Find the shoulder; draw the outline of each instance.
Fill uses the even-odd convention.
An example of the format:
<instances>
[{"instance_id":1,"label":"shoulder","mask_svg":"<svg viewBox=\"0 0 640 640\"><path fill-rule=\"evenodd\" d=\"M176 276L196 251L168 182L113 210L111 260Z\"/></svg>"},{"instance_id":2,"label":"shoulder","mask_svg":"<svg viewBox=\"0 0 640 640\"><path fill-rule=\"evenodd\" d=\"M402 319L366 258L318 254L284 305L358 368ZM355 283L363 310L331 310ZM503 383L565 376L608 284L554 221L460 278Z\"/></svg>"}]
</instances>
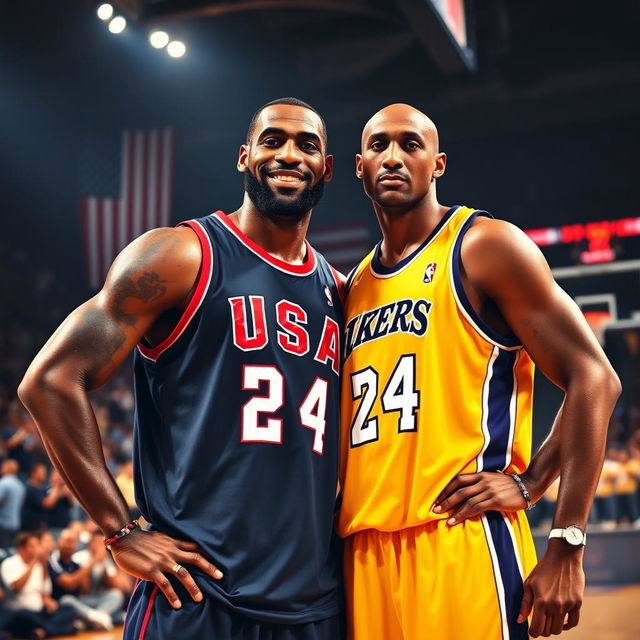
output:
<instances>
[{"instance_id":1,"label":"shoulder","mask_svg":"<svg viewBox=\"0 0 640 640\"><path fill-rule=\"evenodd\" d=\"M108 306L120 308L126 299L127 311L134 313L138 310L149 312L157 307L159 311L182 303L191 291L198 277L202 262L202 250L199 238L191 227L178 227L176 228L158 228L144 234L129 245L119 254L108 273L103 289L98 299L99 303L105 302Z\"/></svg>"},{"instance_id":2,"label":"shoulder","mask_svg":"<svg viewBox=\"0 0 640 640\"><path fill-rule=\"evenodd\" d=\"M160 228L149 231L138 238L125 248L116 259L110 274L116 277L124 270L128 271L135 270L140 271L151 268L167 271L179 271L183 269L199 269L202 256L200 241L196 233L191 227L182 226L174 228Z\"/></svg>"},{"instance_id":3,"label":"shoulder","mask_svg":"<svg viewBox=\"0 0 640 640\"><path fill-rule=\"evenodd\" d=\"M471 281L481 286L487 284L491 290L494 284L516 282L522 284L540 279L547 280L551 279L551 273L546 261L540 250L526 234L516 226L505 221L482 217L478 217L469 229L462 240L461 253L462 265L467 276Z\"/></svg>"},{"instance_id":4,"label":"shoulder","mask_svg":"<svg viewBox=\"0 0 640 640\"><path fill-rule=\"evenodd\" d=\"M8 557L4 560L0 566L0 570L6 582L7 578L6 577L11 574L22 569L26 566L22 559L17 553L13 555Z\"/></svg>"},{"instance_id":5,"label":"shoulder","mask_svg":"<svg viewBox=\"0 0 640 640\"><path fill-rule=\"evenodd\" d=\"M536 246L520 228L506 221L482 216L477 216L463 238L463 250L467 253L491 253L497 250L503 253L509 254L527 251Z\"/></svg>"}]
</instances>

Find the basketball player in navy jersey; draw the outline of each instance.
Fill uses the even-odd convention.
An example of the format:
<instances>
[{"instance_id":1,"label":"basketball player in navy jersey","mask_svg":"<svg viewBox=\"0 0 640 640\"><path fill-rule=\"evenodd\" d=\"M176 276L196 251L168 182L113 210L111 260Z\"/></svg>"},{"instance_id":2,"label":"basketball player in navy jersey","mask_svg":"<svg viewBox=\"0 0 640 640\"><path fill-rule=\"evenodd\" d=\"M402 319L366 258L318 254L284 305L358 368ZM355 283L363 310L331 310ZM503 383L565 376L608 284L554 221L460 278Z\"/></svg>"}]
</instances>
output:
<instances>
[{"instance_id":1,"label":"basketball player in navy jersey","mask_svg":"<svg viewBox=\"0 0 640 640\"><path fill-rule=\"evenodd\" d=\"M33 361L18 392L35 419L52 461L104 534L118 566L139 578L130 604L125 629L125 639L259 639L336 640L342 636L339 550L332 529L337 480L339 339L342 314L339 277L304 239L312 211L333 171L324 122L311 106L290 97L267 104L255 114L236 166L246 179L243 205L229 216L221 212L173 228L152 230L133 242L115 259L101 292L71 313ZM153 530L146 531L129 522L129 508L104 463L97 424L87 394L108 380L134 350L136 404L134 465L137 503Z\"/></svg>"}]
</instances>

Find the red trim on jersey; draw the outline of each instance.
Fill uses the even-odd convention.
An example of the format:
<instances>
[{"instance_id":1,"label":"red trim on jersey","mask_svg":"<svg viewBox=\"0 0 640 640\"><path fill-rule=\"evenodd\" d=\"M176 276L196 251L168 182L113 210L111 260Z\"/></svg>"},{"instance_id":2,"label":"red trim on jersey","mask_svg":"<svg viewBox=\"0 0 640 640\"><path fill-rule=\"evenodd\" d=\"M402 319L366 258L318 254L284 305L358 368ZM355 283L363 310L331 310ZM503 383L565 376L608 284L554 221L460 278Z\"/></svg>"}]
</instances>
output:
<instances>
[{"instance_id":1,"label":"red trim on jersey","mask_svg":"<svg viewBox=\"0 0 640 640\"><path fill-rule=\"evenodd\" d=\"M159 587L155 586L150 596L149 601L143 620L138 638L138 640L144 640L144 638L154 604L157 594Z\"/></svg>"},{"instance_id":2,"label":"red trim on jersey","mask_svg":"<svg viewBox=\"0 0 640 640\"><path fill-rule=\"evenodd\" d=\"M335 280L339 295L342 302L344 305L346 294L346 280L345 276L336 270L333 266L329 265L330 269Z\"/></svg>"},{"instance_id":3,"label":"red trim on jersey","mask_svg":"<svg viewBox=\"0 0 640 640\"><path fill-rule=\"evenodd\" d=\"M307 249L307 255L304 263L299 265L289 263L273 256L244 234L229 218L223 211L217 211L211 215L221 222L241 242L255 254L269 264L280 270L294 275L303 276L311 274L315 270L317 262L315 253L309 243L305 240L305 244Z\"/></svg>"},{"instance_id":4,"label":"red trim on jersey","mask_svg":"<svg viewBox=\"0 0 640 640\"><path fill-rule=\"evenodd\" d=\"M153 348L149 348L139 343L137 348L143 356L155 362L162 353L175 343L185 330L200 306L208 289L212 275L213 255L209 237L198 222L192 220L180 223L179 225L188 226L198 235L202 250L202 262L200 272L195 291L186 309L171 333L165 340Z\"/></svg>"}]
</instances>

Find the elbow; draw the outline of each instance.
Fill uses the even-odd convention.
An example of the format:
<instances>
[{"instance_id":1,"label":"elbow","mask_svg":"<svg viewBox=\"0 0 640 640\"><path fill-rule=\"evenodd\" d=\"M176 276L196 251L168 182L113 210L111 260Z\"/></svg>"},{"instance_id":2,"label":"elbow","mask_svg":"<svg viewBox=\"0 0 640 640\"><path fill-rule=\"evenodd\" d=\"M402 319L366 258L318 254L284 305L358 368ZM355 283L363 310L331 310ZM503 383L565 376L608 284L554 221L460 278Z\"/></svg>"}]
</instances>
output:
<instances>
[{"instance_id":1,"label":"elbow","mask_svg":"<svg viewBox=\"0 0 640 640\"><path fill-rule=\"evenodd\" d=\"M24 376L17 389L17 393L18 397L27 410L32 403L35 395L37 394L37 389L41 384L41 376L34 372L30 368Z\"/></svg>"},{"instance_id":2,"label":"elbow","mask_svg":"<svg viewBox=\"0 0 640 640\"><path fill-rule=\"evenodd\" d=\"M17 394L20 400L26 408L30 411L45 394L52 392L59 392L64 391L65 383L62 376L56 371L52 369L46 369L32 365L27 371L19 385L17 390Z\"/></svg>"},{"instance_id":3,"label":"elbow","mask_svg":"<svg viewBox=\"0 0 640 640\"><path fill-rule=\"evenodd\" d=\"M620 380L616 372L610 367L609 379L608 383L613 402L615 403L621 395L622 391L622 385Z\"/></svg>"},{"instance_id":4,"label":"elbow","mask_svg":"<svg viewBox=\"0 0 640 640\"><path fill-rule=\"evenodd\" d=\"M622 386L618 375L610 364L606 361L599 369L593 380L593 388L597 389L598 394L602 397L607 398L613 407L622 393Z\"/></svg>"}]
</instances>

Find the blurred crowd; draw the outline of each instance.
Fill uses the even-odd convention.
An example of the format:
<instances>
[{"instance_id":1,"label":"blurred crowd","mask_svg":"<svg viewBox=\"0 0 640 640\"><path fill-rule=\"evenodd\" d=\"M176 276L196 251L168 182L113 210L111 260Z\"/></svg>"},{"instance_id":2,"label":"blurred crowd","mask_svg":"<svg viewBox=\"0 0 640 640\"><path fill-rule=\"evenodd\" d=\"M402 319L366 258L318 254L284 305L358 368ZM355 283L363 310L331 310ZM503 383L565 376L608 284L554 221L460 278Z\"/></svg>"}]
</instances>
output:
<instances>
[{"instance_id":1,"label":"blurred crowd","mask_svg":"<svg viewBox=\"0 0 640 640\"><path fill-rule=\"evenodd\" d=\"M30 360L67 314L90 295L85 291L66 289L49 269L35 267L26 257L0 243L0 428L0 640L10 633L16 637L39 638L72 633L84 628L109 629L120 622L133 585L131 578L119 570L104 547L101 532L87 516L50 463L34 423L16 396L16 388ZM624 393L611 423L606 457L590 519L593 528L610 529L622 526L640 528L640 394ZM133 493L132 446L133 401L131 367L126 365L108 384L91 396L102 439L105 460L128 503L132 518L139 516ZM627 389L640 389L640 330L618 339L620 356L611 358ZM542 529L549 528L558 489L557 481L529 514L533 526Z\"/></svg>"}]
</instances>

